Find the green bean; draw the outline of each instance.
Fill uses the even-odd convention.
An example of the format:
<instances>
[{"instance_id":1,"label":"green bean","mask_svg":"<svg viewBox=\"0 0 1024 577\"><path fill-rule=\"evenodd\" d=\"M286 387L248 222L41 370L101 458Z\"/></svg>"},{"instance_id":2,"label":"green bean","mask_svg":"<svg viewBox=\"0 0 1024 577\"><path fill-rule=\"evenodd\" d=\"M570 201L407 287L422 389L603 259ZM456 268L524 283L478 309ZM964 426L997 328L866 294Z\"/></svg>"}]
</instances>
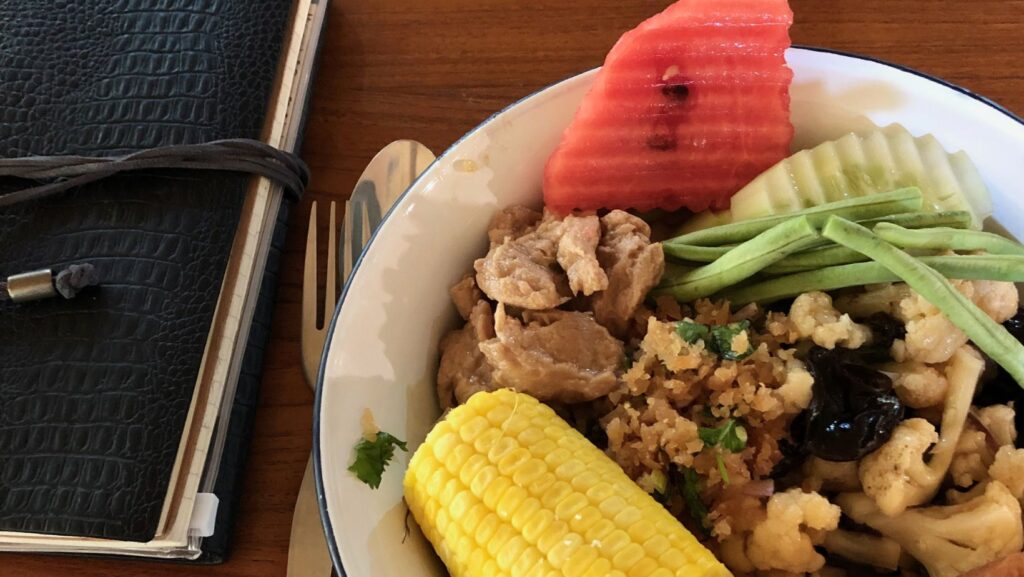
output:
<instances>
[{"instance_id":1,"label":"green bean","mask_svg":"<svg viewBox=\"0 0 1024 577\"><path fill-rule=\"evenodd\" d=\"M943 211L934 213L920 212L896 214L856 221L867 228L872 228L880 222L889 222L910 229L919 229L935 227L949 227L959 229L966 229L971 225L972 219L971 213L966 211Z\"/></svg>"},{"instance_id":2,"label":"green bean","mask_svg":"<svg viewBox=\"0 0 1024 577\"><path fill-rule=\"evenodd\" d=\"M807 216L813 226L821 226L829 216L835 214L857 220L861 220L896 214L920 211L923 204L920 190L914 186L890 192L848 199L807 208L794 213L757 218L713 227L678 236L665 242L665 244L685 244L701 246L717 246L737 243L749 240L772 227L796 217Z\"/></svg>"},{"instance_id":3,"label":"green bean","mask_svg":"<svg viewBox=\"0 0 1024 577\"><path fill-rule=\"evenodd\" d=\"M680 275L665 275L660 286L655 289L655 295L671 295L681 302L687 302L713 294L748 278L769 265L792 253L803 249L820 237L807 216L790 219L773 227L736 247L714 262L700 267Z\"/></svg>"},{"instance_id":4,"label":"green bean","mask_svg":"<svg viewBox=\"0 0 1024 577\"><path fill-rule=\"evenodd\" d=\"M665 262L665 270L663 274L663 278L670 277L676 277L687 273L695 269L696 267L681 264L669 261Z\"/></svg>"},{"instance_id":5,"label":"green bean","mask_svg":"<svg viewBox=\"0 0 1024 577\"><path fill-rule=\"evenodd\" d=\"M867 257L844 247L839 247L826 239L822 239L804 251L790 256L767 268L765 272L769 274L787 274L842 264L866 261ZM965 228L971 224L971 214L965 211L948 211L936 213L904 213L858 221L861 225L870 228L880 223L893 223L908 229L948 226L954 228ZM662 243L665 255L676 259L693 262L712 262L726 253L736 245L716 247L677 243L673 241ZM1011 254L1024 254L1024 247L1021 251Z\"/></svg>"},{"instance_id":6,"label":"green bean","mask_svg":"<svg viewBox=\"0 0 1024 577\"><path fill-rule=\"evenodd\" d=\"M858 252L843 246L838 246L830 243L828 246L791 255L764 269L764 273L770 275L788 274L810 270L814 270L832 266L867 261L867 257Z\"/></svg>"},{"instance_id":7,"label":"green bean","mask_svg":"<svg viewBox=\"0 0 1024 577\"><path fill-rule=\"evenodd\" d=\"M869 261L868 257L847 247L831 244L827 247L814 250L809 250L791 255L764 269L763 273L767 275L774 275L789 274L820 269L832 266ZM935 256L938 251L921 249L912 249L907 252L913 256Z\"/></svg>"},{"instance_id":8,"label":"green bean","mask_svg":"<svg viewBox=\"0 0 1024 577\"><path fill-rule=\"evenodd\" d=\"M680 244L665 242L661 244L666 255L677 259L695 262L713 262L724 255L737 245L732 245L711 247L688 244Z\"/></svg>"},{"instance_id":9,"label":"green bean","mask_svg":"<svg viewBox=\"0 0 1024 577\"><path fill-rule=\"evenodd\" d=\"M1005 369L1020 385L1024 388L1024 346L1003 327L997 323L960 292L939 272L883 240L868 229L840 217L829 217L821 234L837 243L859 251L891 271L924 298L940 310L971 339L974 344Z\"/></svg>"},{"instance_id":10,"label":"green bean","mask_svg":"<svg viewBox=\"0 0 1024 577\"><path fill-rule=\"evenodd\" d=\"M1024 255L1024 246L999 235L985 232L942 227L919 230L912 230L890 223L879 223L873 227L874 233L883 240L899 247L910 248L942 249L964 251L983 250L990 254L1005 255Z\"/></svg>"},{"instance_id":11,"label":"green bean","mask_svg":"<svg viewBox=\"0 0 1024 577\"><path fill-rule=\"evenodd\" d=\"M858 221L862 225L870 228L882 222L889 222L911 229L945 226L955 228L967 228L971 222L971 213L964 211L946 211L935 213L916 212L895 214ZM703 246L679 242L676 238L662 243L666 256L680 260L695 262L712 262L723 255L736 245L716 246ZM866 260L866 257L853 259L848 249L841 251L837 250L833 253L816 255L813 261L805 261L801 258L804 253L789 257L797 260L790 266L787 258L771 267L770 272L777 273L796 272L826 266ZM816 245L807 248L835 247L834 243L822 238ZM825 259L833 257L837 260L830 262ZM810 265L800 264L804 262L814 262Z\"/></svg>"},{"instance_id":12,"label":"green bean","mask_svg":"<svg viewBox=\"0 0 1024 577\"><path fill-rule=\"evenodd\" d=\"M772 278L723 292L719 295L735 304L743 305L752 302L765 304L811 291L826 291L885 282L897 282L902 279L875 261L833 266ZM1014 256L959 256L920 257L919 261L931 267L948 278L971 280L993 280L1013 282L1024 282L1024 257Z\"/></svg>"}]
</instances>

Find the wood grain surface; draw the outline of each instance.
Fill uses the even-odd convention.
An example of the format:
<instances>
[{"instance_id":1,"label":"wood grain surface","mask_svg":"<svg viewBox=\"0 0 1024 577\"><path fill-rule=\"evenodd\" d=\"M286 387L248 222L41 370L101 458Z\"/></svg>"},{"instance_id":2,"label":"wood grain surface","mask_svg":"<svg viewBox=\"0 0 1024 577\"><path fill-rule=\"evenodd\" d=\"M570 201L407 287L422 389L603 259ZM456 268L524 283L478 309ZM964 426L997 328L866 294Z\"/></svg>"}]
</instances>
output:
<instances>
[{"instance_id":1,"label":"wood grain surface","mask_svg":"<svg viewBox=\"0 0 1024 577\"><path fill-rule=\"evenodd\" d=\"M302 154L312 169L312 188L300 208L293 214L250 456L230 561L222 565L202 567L155 563L0 554L0 577L74 577L199 576L267 577L284 575L292 508L311 444L312 398L300 371L299 328L303 250L309 201L345 200L365 165L378 149L395 139L416 138L438 153L496 110L552 82L596 66L621 32L671 3L666 0L333 0ZM944 78L997 101L1024 116L1024 0L790 0L797 17L792 32L793 43L835 48L892 61Z\"/></svg>"}]
</instances>

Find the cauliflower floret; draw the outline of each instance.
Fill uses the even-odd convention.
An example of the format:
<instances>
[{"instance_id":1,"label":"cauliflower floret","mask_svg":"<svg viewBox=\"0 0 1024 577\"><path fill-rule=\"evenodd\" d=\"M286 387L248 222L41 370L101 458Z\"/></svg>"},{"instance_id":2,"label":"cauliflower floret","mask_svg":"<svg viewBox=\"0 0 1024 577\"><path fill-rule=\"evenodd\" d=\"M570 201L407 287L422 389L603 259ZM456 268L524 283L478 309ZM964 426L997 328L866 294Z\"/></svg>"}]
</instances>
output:
<instances>
[{"instance_id":1,"label":"cauliflower floret","mask_svg":"<svg viewBox=\"0 0 1024 577\"><path fill-rule=\"evenodd\" d=\"M1009 445L1004 445L997 451L993 462L988 471L991 479L1003 483L1018 500L1024 499L1024 449L1018 449Z\"/></svg>"},{"instance_id":2,"label":"cauliflower floret","mask_svg":"<svg viewBox=\"0 0 1024 577\"><path fill-rule=\"evenodd\" d=\"M1017 437L1015 421L1015 408L1002 404L995 404L977 410L976 415L979 420L993 437L997 445L1013 445Z\"/></svg>"},{"instance_id":3,"label":"cauliflower floret","mask_svg":"<svg viewBox=\"0 0 1024 577\"><path fill-rule=\"evenodd\" d=\"M945 399L948 388L948 382L943 374L935 368L919 363L910 362L908 363L901 363L892 367L893 386L897 395L904 404L912 408L919 409L941 405Z\"/></svg>"},{"instance_id":4,"label":"cauliflower floret","mask_svg":"<svg viewBox=\"0 0 1024 577\"><path fill-rule=\"evenodd\" d=\"M825 460L811 455L804 463L802 470L803 479L802 486L807 491L832 491L847 492L860 490L861 484L858 475L858 461L847 461L841 462Z\"/></svg>"},{"instance_id":5,"label":"cauliflower floret","mask_svg":"<svg viewBox=\"0 0 1024 577\"><path fill-rule=\"evenodd\" d=\"M821 543L826 533L837 528L841 509L817 493L805 493L797 487L782 493L776 493L768 501L766 518L757 525L748 539L746 553L751 565L760 570L779 570L797 573L805 573L820 570L824 565L826 559L815 550L815 546Z\"/></svg>"},{"instance_id":6,"label":"cauliflower floret","mask_svg":"<svg viewBox=\"0 0 1024 577\"><path fill-rule=\"evenodd\" d=\"M929 301L915 291L908 289L906 296L900 302L896 311L896 316L902 320L908 321L918 317L923 317L939 315L941 311ZM951 280L950 283L960 292L968 298L974 297L974 286L971 281L961 280Z\"/></svg>"},{"instance_id":7,"label":"cauliflower floret","mask_svg":"<svg viewBox=\"0 0 1024 577\"><path fill-rule=\"evenodd\" d=\"M865 493L874 499L881 510L888 515L896 515L920 501L911 495L918 492L918 488L930 480L931 472L924 460L924 455L930 446L938 442L939 437L934 427L924 419L913 418L900 423L893 432L891 438L877 450L863 458L859 467L859 477Z\"/></svg>"},{"instance_id":8,"label":"cauliflower floret","mask_svg":"<svg viewBox=\"0 0 1024 577\"><path fill-rule=\"evenodd\" d=\"M797 413L807 408L812 400L814 379L807 369L803 362L794 358L786 360L786 368L787 372L785 380L781 386L774 390L776 396L783 402L784 412L788 414Z\"/></svg>"},{"instance_id":9,"label":"cauliflower floret","mask_svg":"<svg viewBox=\"0 0 1024 577\"><path fill-rule=\"evenodd\" d=\"M930 364L947 362L956 350L968 343L968 337L943 314L939 313L934 315L918 318L907 322L905 342L908 355L917 361Z\"/></svg>"},{"instance_id":10,"label":"cauliflower floret","mask_svg":"<svg viewBox=\"0 0 1024 577\"><path fill-rule=\"evenodd\" d=\"M836 498L844 513L857 523L865 524L898 543L902 549L922 563L932 577L957 577L963 573L1020 550L1024 544L1024 528L1021 517L1021 506L1004 484L993 480L985 488L985 492L962 504L909 509L895 516L886 515L867 495L854 493L843 494Z\"/></svg>"},{"instance_id":11,"label":"cauliflower floret","mask_svg":"<svg viewBox=\"0 0 1024 577\"><path fill-rule=\"evenodd\" d=\"M905 341L906 353L911 359L924 363L932 364L945 362L951 358L955 351L968 342L968 336L948 319L937 307L912 290L900 303L898 317L906 322L906 334ZM970 281L955 280L951 283L966 297L973 299L977 296L974 284ZM986 286L985 290L993 293L991 300L996 301L997 290Z\"/></svg>"},{"instance_id":12,"label":"cauliflower floret","mask_svg":"<svg viewBox=\"0 0 1024 577\"><path fill-rule=\"evenodd\" d=\"M810 338L818 345L831 350L838 344L851 349L858 348L870 339L871 335L870 329L854 322L848 314L841 314L833 307L831 297L823 292L808 292L797 297L790 309L790 318L802 338Z\"/></svg>"},{"instance_id":13,"label":"cauliflower floret","mask_svg":"<svg viewBox=\"0 0 1024 577\"><path fill-rule=\"evenodd\" d=\"M959 439L964 429L978 380L984 368L984 361L974 349L966 346L956 351L946 369L945 377L950 385L941 421L941 434L937 435L933 426L922 418L908 419L897 426L889 440L878 449L861 460L859 474L865 494L873 498L885 515L896 515L913 506L928 502L936 493L950 466ZM933 443L930 460L925 463L925 453Z\"/></svg>"},{"instance_id":14,"label":"cauliflower floret","mask_svg":"<svg viewBox=\"0 0 1024 577\"><path fill-rule=\"evenodd\" d=\"M983 280L972 281L973 293L970 298L980 309L996 322L1001 324L1011 318L1017 313L1019 306L1019 295L1015 284L1011 282Z\"/></svg>"},{"instance_id":15,"label":"cauliflower floret","mask_svg":"<svg viewBox=\"0 0 1024 577\"><path fill-rule=\"evenodd\" d=\"M1005 405L993 405L975 411L976 421L968 421L957 445L953 460L950 466L950 475L955 485L962 487L969 487L986 479L989 475L989 469L995 460L997 446L1013 445L1016 438L1013 408ZM989 436L996 442L990 445Z\"/></svg>"},{"instance_id":16,"label":"cauliflower floret","mask_svg":"<svg viewBox=\"0 0 1024 577\"><path fill-rule=\"evenodd\" d=\"M969 487L986 478L994 457L992 449L988 446L986 433L969 422L959 439L957 443L955 453L949 469L949 473L955 485L962 487Z\"/></svg>"}]
</instances>

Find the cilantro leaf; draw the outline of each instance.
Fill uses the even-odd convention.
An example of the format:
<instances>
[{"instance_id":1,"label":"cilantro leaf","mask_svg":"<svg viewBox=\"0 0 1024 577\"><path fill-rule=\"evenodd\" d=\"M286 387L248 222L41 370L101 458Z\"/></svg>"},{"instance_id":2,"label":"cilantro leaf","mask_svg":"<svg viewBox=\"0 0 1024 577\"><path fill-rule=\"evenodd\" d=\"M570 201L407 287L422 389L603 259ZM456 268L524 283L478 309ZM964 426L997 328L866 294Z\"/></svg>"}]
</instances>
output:
<instances>
[{"instance_id":1,"label":"cilantro leaf","mask_svg":"<svg viewBox=\"0 0 1024 577\"><path fill-rule=\"evenodd\" d=\"M736 353L733 349L733 339L741 333L746 331L750 325L749 320L744 320L739 322L718 326L714 326L710 328L710 341L708 344L711 349L718 353L721 358L727 360L740 360L747 357L754 352L753 346L748 341L748 346L747 350L741 353Z\"/></svg>"},{"instance_id":2,"label":"cilantro leaf","mask_svg":"<svg viewBox=\"0 0 1024 577\"><path fill-rule=\"evenodd\" d=\"M683 340L690 344L694 344L702 340L707 341L709 334L709 327L706 325L686 320L676 323L676 331Z\"/></svg>"},{"instance_id":3,"label":"cilantro leaf","mask_svg":"<svg viewBox=\"0 0 1024 577\"><path fill-rule=\"evenodd\" d=\"M364 438L359 441L355 448L356 456L355 460L348 470L355 474L359 479L374 489L378 488L381 482L383 473L386 467L393 458L396 447L406 452L408 451L406 442L400 440L388 433L381 431L377 435L375 440L371 441Z\"/></svg>"},{"instance_id":4,"label":"cilantro leaf","mask_svg":"<svg viewBox=\"0 0 1024 577\"><path fill-rule=\"evenodd\" d=\"M709 532L710 527L707 519L708 515L708 509L701 499L699 493L699 487L700 479L696 471L690 467L682 470L684 482L682 488L682 493L686 506L687 510L692 518L705 533Z\"/></svg>"},{"instance_id":5,"label":"cilantro leaf","mask_svg":"<svg viewBox=\"0 0 1024 577\"><path fill-rule=\"evenodd\" d=\"M735 453L741 451L745 448L748 436L744 427L735 419L728 419L723 424L718 427L711 428L707 427L700 427L698 430L699 438L708 446L715 447L719 447L724 450Z\"/></svg>"},{"instance_id":6,"label":"cilantro leaf","mask_svg":"<svg viewBox=\"0 0 1024 577\"><path fill-rule=\"evenodd\" d=\"M703 341L708 350L718 355L725 360L741 360L754 352L752 343L745 352L739 353L733 351L732 342L735 337L749 328L750 324L748 320L722 325L707 325L686 320L676 323L676 333L689 344L694 344L699 341Z\"/></svg>"}]
</instances>

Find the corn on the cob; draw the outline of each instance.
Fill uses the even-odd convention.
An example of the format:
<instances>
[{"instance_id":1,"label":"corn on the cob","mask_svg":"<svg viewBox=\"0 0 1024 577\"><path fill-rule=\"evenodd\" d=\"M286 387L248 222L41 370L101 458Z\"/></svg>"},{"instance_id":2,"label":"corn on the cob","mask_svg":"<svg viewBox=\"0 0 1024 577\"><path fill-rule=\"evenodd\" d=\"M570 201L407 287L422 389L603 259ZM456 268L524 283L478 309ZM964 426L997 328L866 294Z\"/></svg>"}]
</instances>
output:
<instances>
[{"instance_id":1,"label":"corn on the cob","mask_svg":"<svg viewBox=\"0 0 1024 577\"><path fill-rule=\"evenodd\" d=\"M730 575L726 568L674 517L626 476L622 469L550 409L529 396L505 390L476 394L437 424L414 454L404 480L405 498L416 520L454 577L528 576L553 577L670 577L718 577Z\"/></svg>"}]
</instances>

